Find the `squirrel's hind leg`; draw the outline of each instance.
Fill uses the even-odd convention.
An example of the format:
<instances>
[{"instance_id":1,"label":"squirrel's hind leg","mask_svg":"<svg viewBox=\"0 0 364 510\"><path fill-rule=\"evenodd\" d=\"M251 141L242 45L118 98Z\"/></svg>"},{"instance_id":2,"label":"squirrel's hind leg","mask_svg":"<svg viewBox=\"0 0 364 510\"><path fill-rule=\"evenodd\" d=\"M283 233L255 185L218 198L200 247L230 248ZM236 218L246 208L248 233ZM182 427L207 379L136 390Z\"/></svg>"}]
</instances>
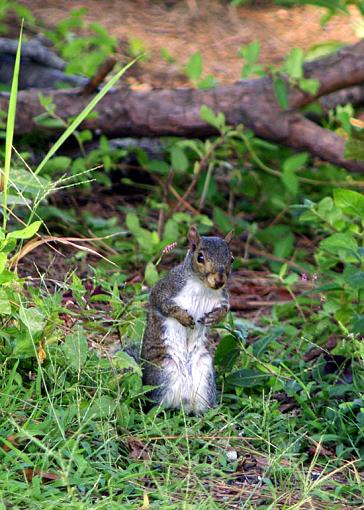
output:
<instances>
[{"instance_id":1,"label":"squirrel's hind leg","mask_svg":"<svg viewBox=\"0 0 364 510\"><path fill-rule=\"evenodd\" d=\"M212 356L205 350L196 355L191 361L192 387L192 393L190 405L191 411L195 414L201 414L210 408L214 407L216 404L216 387Z\"/></svg>"},{"instance_id":2,"label":"squirrel's hind leg","mask_svg":"<svg viewBox=\"0 0 364 510\"><path fill-rule=\"evenodd\" d=\"M179 408L190 400L191 388L191 379L186 362L186 352L187 348L186 343L187 333L187 329L183 326L175 319L171 318L167 318L164 323L164 335L165 357L161 369L161 382L160 393L161 397L160 402L165 408Z\"/></svg>"}]
</instances>

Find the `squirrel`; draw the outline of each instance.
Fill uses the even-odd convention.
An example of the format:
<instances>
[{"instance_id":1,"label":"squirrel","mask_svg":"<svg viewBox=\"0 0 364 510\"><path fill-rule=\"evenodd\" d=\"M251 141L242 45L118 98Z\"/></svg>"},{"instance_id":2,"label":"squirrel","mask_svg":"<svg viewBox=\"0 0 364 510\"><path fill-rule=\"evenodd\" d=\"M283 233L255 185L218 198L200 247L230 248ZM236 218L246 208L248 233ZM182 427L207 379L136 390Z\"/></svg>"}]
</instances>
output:
<instances>
[{"instance_id":1,"label":"squirrel","mask_svg":"<svg viewBox=\"0 0 364 510\"><path fill-rule=\"evenodd\" d=\"M188 233L189 249L183 263L171 269L167 275L156 283L150 293L147 323L143 338L141 356L143 367L143 384L155 387L150 393L151 400L167 408L183 408L189 414L199 415L216 405L216 389L212 355L208 348L208 335L209 327L220 322L229 311L229 299L226 283L234 260L229 245L232 238L232 231L224 238L199 236L195 226L191 226Z\"/></svg>"}]
</instances>

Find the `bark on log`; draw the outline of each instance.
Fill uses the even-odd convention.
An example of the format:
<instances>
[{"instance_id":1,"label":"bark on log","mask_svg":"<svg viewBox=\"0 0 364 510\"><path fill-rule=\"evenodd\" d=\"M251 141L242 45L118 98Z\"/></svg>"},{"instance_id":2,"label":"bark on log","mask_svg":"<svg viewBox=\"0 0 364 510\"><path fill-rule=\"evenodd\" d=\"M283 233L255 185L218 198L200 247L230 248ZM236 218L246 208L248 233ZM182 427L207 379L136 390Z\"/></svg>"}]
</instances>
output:
<instances>
[{"instance_id":1,"label":"bark on log","mask_svg":"<svg viewBox=\"0 0 364 510\"><path fill-rule=\"evenodd\" d=\"M224 113L228 124L233 125L243 124L254 131L257 136L309 152L336 165L342 166L352 171L364 172L364 163L344 160L344 140L334 133L304 118L299 112L299 108L321 97L341 89L364 83L364 40L354 45L343 48L334 54L306 64L304 68L305 77L319 80L320 86L316 95L312 96L294 87L289 87L289 109L285 111L280 108L276 100L271 79L267 77L255 80L248 80L229 85L206 90L182 89L141 92L119 89L111 92L96 106L97 118L85 121L81 127L111 136L154 136L171 135L197 137L215 135L215 129L200 119L200 108L204 103L215 111ZM37 131L49 132L35 123L33 118L44 112L38 99L39 90L19 92L15 130L17 135ZM76 89L56 91L50 90L41 92L52 97L58 115L65 119L78 114L91 99L82 95ZM0 97L0 109L7 111L8 97L3 93Z\"/></svg>"}]
</instances>

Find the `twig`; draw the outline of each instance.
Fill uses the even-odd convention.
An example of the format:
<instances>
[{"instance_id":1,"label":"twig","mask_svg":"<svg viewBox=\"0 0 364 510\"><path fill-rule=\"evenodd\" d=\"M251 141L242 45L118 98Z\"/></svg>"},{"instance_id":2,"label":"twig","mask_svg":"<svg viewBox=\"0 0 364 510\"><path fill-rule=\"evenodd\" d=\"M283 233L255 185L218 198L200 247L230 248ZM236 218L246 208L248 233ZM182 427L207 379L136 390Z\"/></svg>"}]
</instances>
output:
<instances>
[{"instance_id":1,"label":"twig","mask_svg":"<svg viewBox=\"0 0 364 510\"><path fill-rule=\"evenodd\" d=\"M162 206L159 211L159 213L157 231L159 239L163 238L162 237L164 227L165 219L165 210ZM171 184L173 180L173 176L174 174L172 170L170 170L167 179L166 183L163 186L163 203L167 203L168 194ZM161 179L160 182L162 182Z\"/></svg>"},{"instance_id":2,"label":"twig","mask_svg":"<svg viewBox=\"0 0 364 510\"><path fill-rule=\"evenodd\" d=\"M95 74L80 91L80 95L90 95L94 93L102 82L103 82L105 78L114 67L116 63L116 58L111 56L106 59L101 65L98 69Z\"/></svg>"},{"instance_id":3,"label":"twig","mask_svg":"<svg viewBox=\"0 0 364 510\"><path fill-rule=\"evenodd\" d=\"M264 257L265 258L276 262L285 263L290 266L295 268L302 272L303 271L305 270L304 267L294 262L277 256L273 254L268 253L248 245L248 249L252 254ZM243 242L242 244L245 248L246 244L246 243Z\"/></svg>"},{"instance_id":4,"label":"twig","mask_svg":"<svg viewBox=\"0 0 364 510\"><path fill-rule=\"evenodd\" d=\"M187 198L196 186L199 177L201 173L207 166L210 158L213 153L217 148L225 143L225 137L221 137L214 142L207 151L198 164L198 167L189 186L184 194L181 198L180 203L185 204ZM179 211L180 204L177 204L173 211L174 212Z\"/></svg>"},{"instance_id":5,"label":"twig","mask_svg":"<svg viewBox=\"0 0 364 510\"><path fill-rule=\"evenodd\" d=\"M178 201L178 203L182 204L184 208L188 209L193 215L198 215L199 213L200 212L191 205L182 197L180 195L172 185L170 184L168 187L168 191L171 192ZM164 183L163 182L158 176L154 175L154 179L158 182L159 186L164 187ZM176 206L172 211L172 213L176 211Z\"/></svg>"}]
</instances>

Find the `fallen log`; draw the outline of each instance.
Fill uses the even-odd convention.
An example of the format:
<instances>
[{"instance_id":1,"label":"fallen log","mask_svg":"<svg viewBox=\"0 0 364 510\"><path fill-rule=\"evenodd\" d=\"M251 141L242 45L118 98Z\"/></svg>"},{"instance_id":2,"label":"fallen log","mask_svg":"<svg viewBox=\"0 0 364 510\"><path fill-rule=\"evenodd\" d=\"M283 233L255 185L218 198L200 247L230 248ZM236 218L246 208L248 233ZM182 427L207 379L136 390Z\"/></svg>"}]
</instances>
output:
<instances>
[{"instance_id":1,"label":"fallen log","mask_svg":"<svg viewBox=\"0 0 364 510\"><path fill-rule=\"evenodd\" d=\"M245 80L231 85L205 90L188 89L156 90L145 92L134 91L123 88L111 91L96 107L97 117L85 121L81 127L90 129L97 134L103 133L110 137L121 136L155 136L172 135L190 137L204 137L216 134L215 129L200 118L200 107L205 104L217 112L223 112L229 125L235 126L242 124L254 131L257 136L301 150L307 151L327 161L355 172L364 172L364 163L346 160L344 156L345 139L307 119L299 112L300 108L322 97L342 89L355 86L364 82L364 40L356 44L345 47L335 53L304 65L304 77L318 80L320 84L317 93L313 96L295 87L289 85L287 79L289 109L283 110L278 104L274 93L272 80L268 77L254 80ZM39 131L53 135L55 131L38 125L34 118L44 111L39 101L39 89L19 92L15 130L16 134L24 134ZM91 97L82 95L79 89L70 90L42 90L42 94L52 98L58 116L64 119L75 116L87 105ZM2 93L0 97L0 109L6 111L8 104L8 95Z\"/></svg>"}]
</instances>

